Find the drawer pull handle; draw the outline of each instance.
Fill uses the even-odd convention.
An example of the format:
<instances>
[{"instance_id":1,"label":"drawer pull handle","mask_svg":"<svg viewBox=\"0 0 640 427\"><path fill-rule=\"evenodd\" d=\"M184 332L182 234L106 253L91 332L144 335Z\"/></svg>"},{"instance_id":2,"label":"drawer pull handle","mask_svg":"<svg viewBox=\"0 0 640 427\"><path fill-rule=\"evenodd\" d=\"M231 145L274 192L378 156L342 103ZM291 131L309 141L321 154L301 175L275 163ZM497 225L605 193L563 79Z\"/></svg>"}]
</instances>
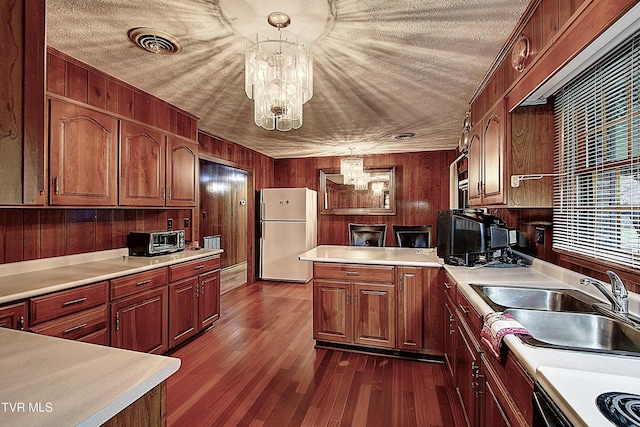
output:
<instances>
[{"instance_id":1,"label":"drawer pull handle","mask_svg":"<svg viewBox=\"0 0 640 427\"><path fill-rule=\"evenodd\" d=\"M459 305L459 306L461 310L464 314L468 314L469 312L466 308L465 306L461 305Z\"/></svg>"},{"instance_id":2,"label":"drawer pull handle","mask_svg":"<svg viewBox=\"0 0 640 427\"><path fill-rule=\"evenodd\" d=\"M199 270L204 268L204 265L199 265L193 268L196 270Z\"/></svg>"},{"instance_id":3,"label":"drawer pull handle","mask_svg":"<svg viewBox=\"0 0 640 427\"><path fill-rule=\"evenodd\" d=\"M63 334L67 334L76 330L84 328L86 325L87 327L87 323L83 323L83 324L78 325L67 329L63 331Z\"/></svg>"},{"instance_id":4,"label":"drawer pull handle","mask_svg":"<svg viewBox=\"0 0 640 427\"><path fill-rule=\"evenodd\" d=\"M448 290L451 289L451 285L449 283L445 282L444 283L445 290L446 289Z\"/></svg>"},{"instance_id":5,"label":"drawer pull handle","mask_svg":"<svg viewBox=\"0 0 640 427\"><path fill-rule=\"evenodd\" d=\"M87 297L82 297L84 298L80 298L63 303L63 307L65 307L76 304L81 303L87 300Z\"/></svg>"},{"instance_id":6,"label":"drawer pull handle","mask_svg":"<svg viewBox=\"0 0 640 427\"><path fill-rule=\"evenodd\" d=\"M358 276L359 274L359 272L350 271L346 271L345 274L345 275L350 276Z\"/></svg>"},{"instance_id":7,"label":"drawer pull handle","mask_svg":"<svg viewBox=\"0 0 640 427\"><path fill-rule=\"evenodd\" d=\"M151 280L143 280L145 281L138 282L137 281L136 286L140 286L145 285L151 282Z\"/></svg>"}]
</instances>

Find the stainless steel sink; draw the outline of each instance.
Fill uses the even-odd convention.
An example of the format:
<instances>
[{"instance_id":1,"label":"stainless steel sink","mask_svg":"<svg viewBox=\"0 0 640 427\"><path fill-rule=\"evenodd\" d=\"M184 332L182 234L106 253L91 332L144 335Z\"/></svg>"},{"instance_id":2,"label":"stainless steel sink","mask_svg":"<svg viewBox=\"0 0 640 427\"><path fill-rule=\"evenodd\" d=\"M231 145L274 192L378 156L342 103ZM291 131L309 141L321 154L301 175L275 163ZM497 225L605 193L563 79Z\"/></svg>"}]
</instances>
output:
<instances>
[{"instance_id":1,"label":"stainless steel sink","mask_svg":"<svg viewBox=\"0 0 640 427\"><path fill-rule=\"evenodd\" d=\"M525 343L536 346L607 353L623 355L640 356L640 330L623 322L596 314L529 310L523 309L509 309L505 311L524 326L532 335L533 339L522 339Z\"/></svg>"},{"instance_id":2,"label":"stainless steel sink","mask_svg":"<svg viewBox=\"0 0 640 427\"><path fill-rule=\"evenodd\" d=\"M494 311L503 311L508 308L514 308L549 311L578 312L596 312L593 304L600 301L579 291L568 289L546 289L519 287L495 286L472 284L471 286Z\"/></svg>"}]
</instances>

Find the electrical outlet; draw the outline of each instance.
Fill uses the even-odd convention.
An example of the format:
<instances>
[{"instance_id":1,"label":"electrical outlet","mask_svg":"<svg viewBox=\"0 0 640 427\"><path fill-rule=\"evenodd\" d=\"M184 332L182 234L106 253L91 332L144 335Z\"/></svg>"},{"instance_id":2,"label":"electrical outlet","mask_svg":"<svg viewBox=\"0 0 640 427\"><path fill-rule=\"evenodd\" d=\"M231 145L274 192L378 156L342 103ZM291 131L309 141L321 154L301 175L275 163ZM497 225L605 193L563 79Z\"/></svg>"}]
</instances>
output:
<instances>
[{"instance_id":1,"label":"electrical outlet","mask_svg":"<svg viewBox=\"0 0 640 427\"><path fill-rule=\"evenodd\" d=\"M188 218L184 218L183 224L185 228L188 228L189 227L190 219Z\"/></svg>"},{"instance_id":2,"label":"electrical outlet","mask_svg":"<svg viewBox=\"0 0 640 427\"><path fill-rule=\"evenodd\" d=\"M167 218L167 230L172 230L173 226L173 221L170 217L168 220Z\"/></svg>"},{"instance_id":3,"label":"electrical outlet","mask_svg":"<svg viewBox=\"0 0 640 427\"><path fill-rule=\"evenodd\" d=\"M536 227L535 232L535 243L538 244L544 244L545 236L545 229L540 227Z\"/></svg>"}]
</instances>

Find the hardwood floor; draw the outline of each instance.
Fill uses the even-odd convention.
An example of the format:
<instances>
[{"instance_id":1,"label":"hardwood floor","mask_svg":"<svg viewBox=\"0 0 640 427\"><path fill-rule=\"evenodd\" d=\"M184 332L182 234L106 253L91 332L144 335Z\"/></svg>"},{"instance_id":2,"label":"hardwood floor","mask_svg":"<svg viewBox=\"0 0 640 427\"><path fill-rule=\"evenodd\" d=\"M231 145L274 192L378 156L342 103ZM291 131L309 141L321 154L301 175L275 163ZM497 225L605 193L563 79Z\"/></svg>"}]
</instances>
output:
<instances>
[{"instance_id":1,"label":"hardwood floor","mask_svg":"<svg viewBox=\"0 0 640 427\"><path fill-rule=\"evenodd\" d=\"M167 380L167 420L169 426L445 426L454 425L445 387L445 366L439 363L413 361L370 355L315 348L312 336L312 285L290 284L278 282L256 282L236 289L223 295L221 302L221 319L211 328L169 355L182 359L180 370Z\"/></svg>"},{"instance_id":2,"label":"hardwood floor","mask_svg":"<svg viewBox=\"0 0 640 427\"><path fill-rule=\"evenodd\" d=\"M234 289L247 283L247 261L222 269L220 273L221 281L221 294L224 294Z\"/></svg>"}]
</instances>

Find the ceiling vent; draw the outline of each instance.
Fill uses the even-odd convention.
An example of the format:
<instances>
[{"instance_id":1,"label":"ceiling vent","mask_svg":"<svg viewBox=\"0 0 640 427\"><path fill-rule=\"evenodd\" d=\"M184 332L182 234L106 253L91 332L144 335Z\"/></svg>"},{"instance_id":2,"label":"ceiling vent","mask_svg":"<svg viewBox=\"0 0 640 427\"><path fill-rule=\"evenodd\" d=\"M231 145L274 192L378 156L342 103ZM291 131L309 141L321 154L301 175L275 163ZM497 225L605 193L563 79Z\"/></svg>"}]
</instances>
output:
<instances>
[{"instance_id":1,"label":"ceiling vent","mask_svg":"<svg viewBox=\"0 0 640 427\"><path fill-rule=\"evenodd\" d=\"M177 54L182 50L182 44L177 38L165 32L155 29L147 27L137 27L128 31L128 37L135 45L149 52L166 55Z\"/></svg>"}]
</instances>

